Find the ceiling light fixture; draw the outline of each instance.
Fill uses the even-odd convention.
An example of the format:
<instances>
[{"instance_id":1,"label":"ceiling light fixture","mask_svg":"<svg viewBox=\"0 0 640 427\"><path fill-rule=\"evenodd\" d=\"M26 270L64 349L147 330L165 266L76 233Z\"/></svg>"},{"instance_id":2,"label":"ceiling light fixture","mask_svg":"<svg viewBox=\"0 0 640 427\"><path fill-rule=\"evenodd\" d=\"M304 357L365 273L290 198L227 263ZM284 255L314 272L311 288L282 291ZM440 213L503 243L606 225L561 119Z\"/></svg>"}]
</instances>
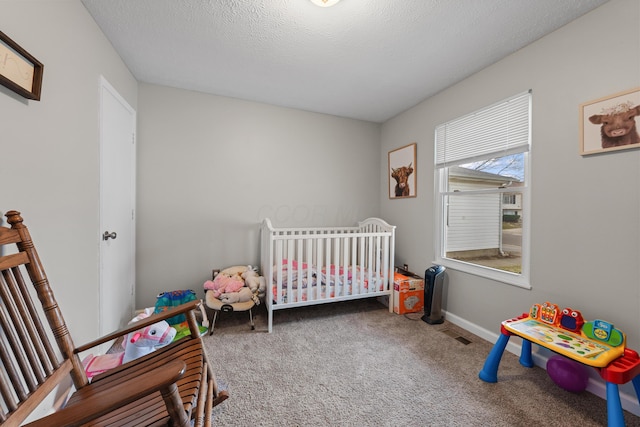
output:
<instances>
[{"instance_id":1,"label":"ceiling light fixture","mask_svg":"<svg viewBox=\"0 0 640 427\"><path fill-rule=\"evenodd\" d=\"M329 7L334 5L338 3L341 0L311 0L311 2L318 6L323 7Z\"/></svg>"}]
</instances>

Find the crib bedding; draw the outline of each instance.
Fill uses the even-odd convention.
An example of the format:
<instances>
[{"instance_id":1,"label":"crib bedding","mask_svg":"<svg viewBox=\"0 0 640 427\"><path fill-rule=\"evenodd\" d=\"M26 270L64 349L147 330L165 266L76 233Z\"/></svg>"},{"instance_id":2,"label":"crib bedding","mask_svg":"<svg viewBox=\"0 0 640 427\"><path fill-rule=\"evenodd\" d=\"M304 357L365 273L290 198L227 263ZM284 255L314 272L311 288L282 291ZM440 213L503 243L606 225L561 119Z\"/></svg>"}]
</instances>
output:
<instances>
[{"instance_id":1,"label":"crib bedding","mask_svg":"<svg viewBox=\"0 0 640 427\"><path fill-rule=\"evenodd\" d=\"M347 296L369 292L370 290L383 291L384 283L378 272L369 271L359 266L341 266L331 265L320 268L296 261L283 260L282 268L278 270L278 266L274 264L273 273L272 293L274 304L279 301L283 303L303 301L309 301L309 295L317 299L334 298L338 296ZM282 279L280 293L278 289L278 278L280 274ZM297 292L300 286L303 292ZM371 288L368 283L373 284Z\"/></svg>"}]
</instances>

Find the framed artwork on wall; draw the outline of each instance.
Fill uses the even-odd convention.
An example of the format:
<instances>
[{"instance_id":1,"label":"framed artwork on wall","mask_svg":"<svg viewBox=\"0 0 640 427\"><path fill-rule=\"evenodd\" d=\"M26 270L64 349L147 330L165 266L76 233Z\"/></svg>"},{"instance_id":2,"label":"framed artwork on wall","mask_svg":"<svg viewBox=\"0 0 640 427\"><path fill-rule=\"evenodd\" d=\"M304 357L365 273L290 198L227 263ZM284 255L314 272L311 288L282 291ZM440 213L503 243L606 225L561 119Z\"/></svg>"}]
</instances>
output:
<instances>
[{"instance_id":1,"label":"framed artwork on wall","mask_svg":"<svg viewBox=\"0 0 640 427\"><path fill-rule=\"evenodd\" d=\"M636 148L640 148L640 137L636 123L640 118L640 88L635 88L581 104L580 109L580 155L587 155Z\"/></svg>"},{"instance_id":2,"label":"framed artwork on wall","mask_svg":"<svg viewBox=\"0 0 640 427\"><path fill-rule=\"evenodd\" d=\"M416 197L417 191L416 187L417 181L416 176L417 172L416 157L416 142L394 150L388 152L388 168L389 190L389 199L395 199Z\"/></svg>"},{"instance_id":3,"label":"framed artwork on wall","mask_svg":"<svg viewBox=\"0 0 640 427\"><path fill-rule=\"evenodd\" d=\"M0 31L0 84L26 98L38 101L40 100L43 72L43 64L41 63L16 43L5 34Z\"/></svg>"}]
</instances>

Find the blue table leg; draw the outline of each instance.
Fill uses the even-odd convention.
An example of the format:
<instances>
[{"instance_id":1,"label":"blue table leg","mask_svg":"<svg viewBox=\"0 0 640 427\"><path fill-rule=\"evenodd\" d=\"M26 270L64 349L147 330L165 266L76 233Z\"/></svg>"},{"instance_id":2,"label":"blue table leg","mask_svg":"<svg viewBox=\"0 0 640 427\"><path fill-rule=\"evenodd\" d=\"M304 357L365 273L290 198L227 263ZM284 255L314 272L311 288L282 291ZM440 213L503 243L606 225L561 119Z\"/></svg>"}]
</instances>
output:
<instances>
[{"instance_id":1,"label":"blue table leg","mask_svg":"<svg viewBox=\"0 0 640 427\"><path fill-rule=\"evenodd\" d=\"M503 354L510 337L510 335L505 335L501 333L497 341L488 356L482 369L479 374L479 378L483 381L493 383L497 382L497 373L501 358Z\"/></svg>"},{"instance_id":2,"label":"blue table leg","mask_svg":"<svg viewBox=\"0 0 640 427\"><path fill-rule=\"evenodd\" d=\"M622 408L619 394L618 385L613 383L607 382L606 385L607 410L608 416L608 427L624 427L625 423Z\"/></svg>"},{"instance_id":3,"label":"blue table leg","mask_svg":"<svg viewBox=\"0 0 640 427\"><path fill-rule=\"evenodd\" d=\"M640 375L638 375L634 378L633 378L632 382L634 386L635 391L638 398L639 404L640 402Z\"/></svg>"},{"instance_id":4,"label":"blue table leg","mask_svg":"<svg viewBox=\"0 0 640 427\"><path fill-rule=\"evenodd\" d=\"M533 367L534 365L532 358L532 343L526 339L522 339L522 344L521 353L519 361L522 366L529 368Z\"/></svg>"}]
</instances>

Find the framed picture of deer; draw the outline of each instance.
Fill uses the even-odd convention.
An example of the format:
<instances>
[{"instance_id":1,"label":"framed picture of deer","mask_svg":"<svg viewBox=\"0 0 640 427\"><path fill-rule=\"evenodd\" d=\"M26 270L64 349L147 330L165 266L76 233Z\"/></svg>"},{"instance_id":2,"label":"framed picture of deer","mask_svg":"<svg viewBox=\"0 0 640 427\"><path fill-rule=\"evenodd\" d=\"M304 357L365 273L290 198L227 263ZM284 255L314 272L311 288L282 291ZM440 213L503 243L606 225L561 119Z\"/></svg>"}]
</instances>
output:
<instances>
[{"instance_id":1,"label":"framed picture of deer","mask_svg":"<svg viewBox=\"0 0 640 427\"><path fill-rule=\"evenodd\" d=\"M587 155L636 148L640 148L640 136L636 122L640 120L640 87L581 104L580 109L580 155Z\"/></svg>"},{"instance_id":2,"label":"framed picture of deer","mask_svg":"<svg viewBox=\"0 0 640 427\"><path fill-rule=\"evenodd\" d=\"M417 192L416 185L417 181L416 176L417 172L416 157L416 142L394 150L388 152L388 159L389 199L395 199L416 197Z\"/></svg>"}]
</instances>

